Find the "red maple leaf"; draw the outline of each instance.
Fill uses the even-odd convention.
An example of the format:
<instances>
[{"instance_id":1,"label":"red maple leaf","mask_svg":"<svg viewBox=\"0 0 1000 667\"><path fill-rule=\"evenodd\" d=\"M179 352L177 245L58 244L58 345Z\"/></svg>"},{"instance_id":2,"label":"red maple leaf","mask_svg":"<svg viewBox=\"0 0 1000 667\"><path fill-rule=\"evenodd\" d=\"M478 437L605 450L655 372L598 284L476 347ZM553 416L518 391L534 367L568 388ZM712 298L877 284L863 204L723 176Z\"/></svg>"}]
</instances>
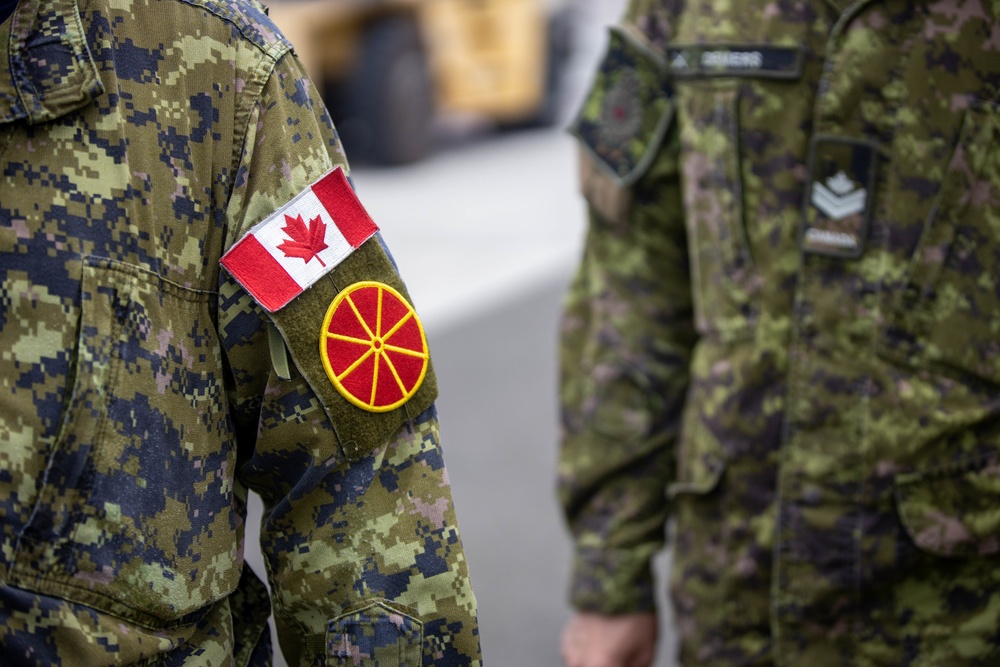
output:
<instances>
[{"instance_id":1,"label":"red maple leaf","mask_svg":"<svg viewBox=\"0 0 1000 667\"><path fill-rule=\"evenodd\" d=\"M301 257L307 264L314 256L322 266L326 266L318 254L329 246L324 242L326 229L326 224L322 221L320 216L311 219L307 227L300 214L294 218L285 214L286 225L281 230L292 240L287 240L276 247L284 252L286 257Z\"/></svg>"}]
</instances>

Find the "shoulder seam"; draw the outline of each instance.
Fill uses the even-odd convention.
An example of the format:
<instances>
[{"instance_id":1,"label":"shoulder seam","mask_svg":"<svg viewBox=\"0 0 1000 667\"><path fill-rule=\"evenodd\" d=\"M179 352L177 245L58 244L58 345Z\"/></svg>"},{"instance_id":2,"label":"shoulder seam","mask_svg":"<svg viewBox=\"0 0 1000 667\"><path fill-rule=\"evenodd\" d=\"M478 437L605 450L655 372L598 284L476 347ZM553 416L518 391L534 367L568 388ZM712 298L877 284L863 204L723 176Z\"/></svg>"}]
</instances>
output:
<instances>
[{"instance_id":1,"label":"shoulder seam","mask_svg":"<svg viewBox=\"0 0 1000 667\"><path fill-rule=\"evenodd\" d=\"M235 27L243 38L270 59L275 62L281 58L285 53L291 50L292 46L285 36L275 27L275 38L271 43L262 35L252 30L246 19L240 20L240 16L234 12L228 11L226 6L215 2L207 2L203 0L176 0L183 4L202 9Z\"/></svg>"}]
</instances>

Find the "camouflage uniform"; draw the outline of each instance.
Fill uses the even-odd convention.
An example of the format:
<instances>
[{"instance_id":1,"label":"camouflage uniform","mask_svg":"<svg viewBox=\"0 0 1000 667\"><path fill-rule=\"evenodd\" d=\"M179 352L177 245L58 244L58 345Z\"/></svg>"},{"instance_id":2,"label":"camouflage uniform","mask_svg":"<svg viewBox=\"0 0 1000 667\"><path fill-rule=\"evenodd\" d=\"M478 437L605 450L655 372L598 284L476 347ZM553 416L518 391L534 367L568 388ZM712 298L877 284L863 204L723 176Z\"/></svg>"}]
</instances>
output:
<instances>
[{"instance_id":1,"label":"camouflage uniform","mask_svg":"<svg viewBox=\"0 0 1000 667\"><path fill-rule=\"evenodd\" d=\"M19 665L270 665L267 591L242 561L247 488L261 494L266 510L260 533L282 649L290 665L480 665L476 611L439 444L432 374L410 403L390 412L370 413L328 397L332 384L315 372L322 309L349 283L372 279L403 288L377 236L300 297L269 317L219 265L220 256L247 230L332 168L345 162L336 134L314 88L287 44L253 0L24 0L0 31L3 74L0 78L0 434L0 664Z\"/></svg>"},{"instance_id":2,"label":"camouflage uniform","mask_svg":"<svg viewBox=\"0 0 1000 667\"><path fill-rule=\"evenodd\" d=\"M560 493L576 544L571 600L578 609L610 614L653 609L649 559L662 545L665 520L676 519L671 587L685 665L1000 665L1000 2L993 0L777 1L635 0L613 33L606 58L573 129L581 141L583 188L592 210L584 256L567 301L562 338L564 435L560 466Z\"/></svg>"}]
</instances>

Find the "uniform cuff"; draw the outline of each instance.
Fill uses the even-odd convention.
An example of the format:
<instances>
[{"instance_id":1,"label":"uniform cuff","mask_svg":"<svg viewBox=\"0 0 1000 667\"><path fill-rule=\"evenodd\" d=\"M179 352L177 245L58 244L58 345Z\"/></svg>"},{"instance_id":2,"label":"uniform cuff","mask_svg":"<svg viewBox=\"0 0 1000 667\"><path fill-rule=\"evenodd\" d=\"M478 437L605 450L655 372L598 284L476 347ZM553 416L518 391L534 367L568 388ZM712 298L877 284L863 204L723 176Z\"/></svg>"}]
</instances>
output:
<instances>
[{"instance_id":1,"label":"uniform cuff","mask_svg":"<svg viewBox=\"0 0 1000 667\"><path fill-rule=\"evenodd\" d=\"M655 612L656 607L651 560L656 548L652 547L646 549L622 550L611 550L578 548L574 558L570 590L570 603L579 611L610 615L647 612Z\"/></svg>"}]
</instances>

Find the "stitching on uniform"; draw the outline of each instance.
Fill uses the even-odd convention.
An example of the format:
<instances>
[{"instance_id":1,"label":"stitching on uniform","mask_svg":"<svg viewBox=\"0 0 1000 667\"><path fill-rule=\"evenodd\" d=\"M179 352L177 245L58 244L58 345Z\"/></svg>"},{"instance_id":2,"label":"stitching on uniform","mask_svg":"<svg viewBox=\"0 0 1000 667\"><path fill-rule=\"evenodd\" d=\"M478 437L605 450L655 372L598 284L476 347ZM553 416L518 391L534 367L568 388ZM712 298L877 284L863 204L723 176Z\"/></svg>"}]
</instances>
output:
<instances>
[{"instance_id":1,"label":"stitching on uniform","mask_svg":"<svg viewBox=\"0 0 1000 667\"><path fill-rule=\"evenodd\" d=\"M731 223L737 228L732 231L735 235L738 247L736 249L744 265L743 270L745 275L738 286L748 297L746 320L746 328L753 332L760 315L760 302L761 296L759 286L755 288L754 284L760 278L751 250L749 234L746 223L746 215L742 174L742 156L740 150L740 122L739 113L742 84L737 84L733 89L732 101L728 110L730 114L730 122L727 128L732 150L735 155L730 191L734 201L734 206L738 211Z\"/></svg>"},{"instance_id":2,"label":"stitching on uniform","mask_svg":"<svg viewBox=\"0 0 1000 667\"><path fill-rule=\"evenodd\" d=\"M226 210L230 206L233 195L236 189L240 169L243 164L252 162L255 154L255 146L248 144L251 135L250 126L252 119L260 119L260 111L263 106L263 93L267 84L273 77L278 64L278 60L266 60L262 67L259 63L254 69L253 85L257 88L247 92L246 97L250 102L244 122L235 124L242 125L239 132L238 141L233 141L233 152L231 166L231 171L233 175L226 201ZM227 229L225 236L234 240L243 230L244 226L234 229ZM239 121L238 115L234 115L234 121Z\"/></svg>"},{"instance_id":3,"label":"stitching on uniform","mask_svg":"<svg viewBox=\"0 0 1000 667\"><path fill-rule=\"evenodd\" d=\"M218 290L206 290L188 287L166 278L156 272L145 267L105 257L93 255L84 255L83 260L89 266L108 271L116 271L140 279L144 278L151 283L156 282L160 288L166 288L171 295L188 302L200 302L205 297L219 296Z\"/></svg>"},{"instance_id":4,"label":"stitching on uniform","mask_svg":"<svg viewBox=\"0 0 1000 667\"><path fill-rule=\"evenodd\" d=\"M862 626L864 595L863 541L865 537L863 509L868 500L872 485L867 471L872 470L871 459L874 453L870 446L872 398L874 390L874 380L870 371L865 374L865 385L861 403L862 407L860 437L862 452L861 458L863 475L859 487L858 512L855 528L857 535L854 544L855 609L853 615L857 626ZM890 225L884 223L889 204L888 194L891 190L892 170L886 170L885 193L871 213L870 230L881 229L883 241L876 272L878 279L877 289L870 295L876 315L881 316L885 278L889 273ZM914 50L905 48L908 39L921 29L920 20L915 20L909 34L898 34L896 49L902 49L903 54L896 66L889 71L889 82L903 80ZM886 156L880 154L890 149L899 130L899 114L900 101L896 100L892 107L893 121L879 131L879 145L886 148L873 159ZM879 357L882 327L875 320L872 324L871 343L869 353L873 361ZM853 654L861 653L857 649L858 641L847 643ZM879 183L876 175L872 189L874 195ZM853 629L848 637L855 636ZM920 11L915 7L911 11L916 12ZM872 250L878 250L873 243Z\"/></svg>"},{"instance_id":5,"label":"stitching on uniform","mask_svg":"<svg viewBox=\"0 0 1000 667\"><path fill-rule=\"evenodd\" d=\"M24 48L26 39L30 32L35 17L37 16L40 4L39 0L29 0L19 4L12 16L9 27L10 31L9 61L8 65L15 83L15 91L19 99L20 105L29 117L31 112L25 98L37 100L39 96L30 77L26 75L23 59ZM22 93L22 87L27 90ZM21 25L24 21L28 25Z\"/></svg>"},{"instance_id":6,"label":"stitching on uniform","mask_svg":"<svg viewBox=\"0 0 1000 667\"><path fill-rule=\"evenodd\" d=\"M263 35L252 29L245 17L233 11L229 6L214 2L191 0L177 0L183 4L206 11L220 19L234 26L245 40L264 53L272 57L282 48L290 49L291 45L280 31L275 30L277 39L269 45ZM237 18L245 19L238 22Z\"/></svg>"},{"instance_id":7,"label":"stitching on uniform","mask_svg":"<svg viewBox=\"0 0 1000 667\"><path fill-rule=\"evenodd\" d=\"M99 444L104 440L110 419L109 412L112 393L111 388L115 386L123 364L121 357L116 351L120 344L119 338L125 326L115 318L111 318L111 325L107 339L109 344L108 353L108 364L109 368L107 380L101 388L104 392L101 411L95 428L89 456L85 466L91 471L81 476L84 481L77 487L81 494L89 500L93 488L95 460ZM80 503L69 512L69 524L73 527L65 533L61 530L57 532L60 539L66 540L73 544L79 543L76 536L80 527L85 523L87 503ZM67 581L61 581L57 578L49 578L57 583L85 590L90 590ZM89 265L96 269L100 266ZM81 318L83 307L81 304ZM83 334L81 325L81 339ZM113 301L110 307L114 308ZM120 289L114 293L119 294ZM134 283L129 286L134 288Z\"/></svg>"},{"instance_id":8,"label":"stitching on uniform","mask_svg":"<svg viewBox=\"0 0 1000 667\"><path fill-rule=\"evenodd\" d=\"M149 630L166 630L191 624L191 618L200 616L206 608L227 596L223 596L188 614L172 620L166 621L149 612L135 608L108 594L95 589L58 576L50 576L37 579L32 588L22 588L47 597L62 598L66 601L87 606L92 606L86 597L92 596L104 599L112 603L112 607L116 606L134 613L128 614L108 608L97 608L98 612L125 619ZM84 592L88 595L78 598L66 596L62 590L51 591L45 584L52 584L58 589L70 589ZM25 536L25 541L39 544L37 540Z\"/></svg>"},{"instance_id":9,"label":"stitching on uniform","mask_svg":"<svg viewBox=\"0 0 1000 667\"><path fill-rule=\"evenodd\" d=\"M788 484L789 446L794 434L792 422L794 412L793 397L800 395L797 390L798 376L801 364L796 363L800 343L803 300L803 275L804 255L798 253L799 266L795 274L797 276L793 300L792 323L787 358L785 404L781 438L778 449L777 478L774 502L775 506L775 516L774 543L772 547L772 574L770 596L770 622L773 644L774 662L779 665L783 664L783 647L781 631L781 608L783 601L783 556L787 551L784 534L785 512L784 498Z\"/></svg>"}]
</instances>

